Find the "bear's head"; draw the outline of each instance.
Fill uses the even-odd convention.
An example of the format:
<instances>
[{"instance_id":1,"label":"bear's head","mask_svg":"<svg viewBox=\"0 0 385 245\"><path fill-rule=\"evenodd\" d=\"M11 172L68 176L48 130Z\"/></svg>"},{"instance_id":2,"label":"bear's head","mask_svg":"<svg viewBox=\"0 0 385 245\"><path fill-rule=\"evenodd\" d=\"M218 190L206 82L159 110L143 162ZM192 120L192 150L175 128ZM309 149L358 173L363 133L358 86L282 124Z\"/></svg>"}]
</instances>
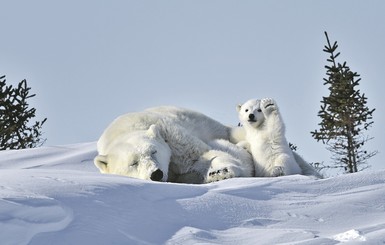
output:
<instances>
[{"instance_id":1,"label":"bear's head","mask_svg":"<svg viewBox=\"0 0 385 245\"><path fill-rule=\"evenodd\" d=\"M100 172L104 173L122 175L134 178L157 181L167 181L168 170L171 154L171 149L159 133L159 127L152 124L148 130L139 130L126 135L122 135L113 141L115 142L110 145L106 155L97 155L94 160L95 165L99 168Z\"/></svg>"},{"instance_id":2,"label":"bear's head","mask_svg":"<svg viewBox=\"0 0 385 245\"><path fill-rule=\"evenodd\" d=\"M265 117L263 111L262 113L261 104L261 100L256 99L252 99L239 106L238 104L237 108L239 119L242 125L246 127L258 128L265 121Z\"/></svg>"}]
</instances>

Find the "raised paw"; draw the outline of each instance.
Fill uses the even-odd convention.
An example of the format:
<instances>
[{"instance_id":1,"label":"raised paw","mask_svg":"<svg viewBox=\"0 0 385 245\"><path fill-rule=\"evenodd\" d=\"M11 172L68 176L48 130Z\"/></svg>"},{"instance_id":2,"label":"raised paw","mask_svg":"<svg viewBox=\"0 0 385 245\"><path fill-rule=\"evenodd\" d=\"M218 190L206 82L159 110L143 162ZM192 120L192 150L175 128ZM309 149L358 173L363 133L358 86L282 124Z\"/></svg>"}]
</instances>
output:
<instances>
[{"instance_id":1,"label":"raised paw","mask_svg":"<svg viewBox=\"0 0 385 245\"><path fill-rule=\"evenodd\" d=\"M266 98L261 100L261 109L265 112L270 112L278 109L278 108L275 101L271 98Z\"/></svg>"},{"instance_id":2,"label":"raised paw","mask_svg":"<svg viewBox=\"0 0 385 245\"><path fill-rule=\"evenodd\" d=\"M285 175L284 171L284 167L280 166L276 167L273 169L273 171L272 176L275 177L283 176Z\"/></svg>"}]
</instances>

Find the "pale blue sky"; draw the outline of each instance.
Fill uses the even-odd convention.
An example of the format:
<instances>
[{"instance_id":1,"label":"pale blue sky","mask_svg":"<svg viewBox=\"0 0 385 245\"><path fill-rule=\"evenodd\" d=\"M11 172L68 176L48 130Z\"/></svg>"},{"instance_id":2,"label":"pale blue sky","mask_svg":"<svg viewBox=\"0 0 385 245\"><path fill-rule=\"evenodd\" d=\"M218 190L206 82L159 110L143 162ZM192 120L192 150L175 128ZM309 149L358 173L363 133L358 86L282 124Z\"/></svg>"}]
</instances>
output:
<instances>
[{"instance_id":1,"label":"pale blue sky","mask_svg":"<svg viewBox=\"0 0 385 245\"><path fill-rule=\"evenodd\" d=\"M106 126L118 115L160 105L175 105L198 110L226 124L236 125L238 121L235 105L251 98L273 97L277 100L286 123L288 140L298 145L299 151L308 161L329 161L330 156L324 145L315 141L309 132L318 128L320 101L328 92L321 79L325 76L326 53L321 52L325 43L324 31L328 31L330 39L339 43L340 62L346 61L352 70L362 75L360 89L367 95L370 108L375 108L374 125L366 134L376 137L367 145L368 150L379 150L380 154L369 160L374 169L384 168L382 157L385 141L382 125L385 125L384 106L384 83L382 73L385 66L385 1L360 1L356 0L340 1L229 1L223 0L185 1L181 0L165 1L103 1L99 0L77 1L33 1L3 0L1 4L0 25L0 74L6 75L8 82L16 83L25 78L37 95L30 103L37 108L37 119L48 118L44 131L47 138L46 146L96 141Z\"/></svg>"}]
</instances>

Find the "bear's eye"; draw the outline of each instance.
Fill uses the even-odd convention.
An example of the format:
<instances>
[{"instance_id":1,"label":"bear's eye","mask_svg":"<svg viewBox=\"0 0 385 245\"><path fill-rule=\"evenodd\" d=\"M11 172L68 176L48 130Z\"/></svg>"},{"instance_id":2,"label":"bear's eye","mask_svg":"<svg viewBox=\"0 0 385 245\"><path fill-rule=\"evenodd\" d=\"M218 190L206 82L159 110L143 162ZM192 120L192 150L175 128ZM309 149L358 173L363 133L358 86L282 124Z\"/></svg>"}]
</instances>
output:
<instances>
[{"instance_id":1,"label":"bear's eye","mask_svg":"<svg viewBox=\"0 0 385 245\"><path fill-rule=\"evenodd\" d=\"M257 110L258 112L262 112L262 110L260 109Z\"/></svg>"},{"instance_id":2,"label":"bear's eye","mask_svg":"<svg viewBox=\"0 0 385 245\"><path fill-rule=\"evenodd\" d=\"M150 153L153 155L155 155L157 152L157 150L155 150Z\"/></svg>"},{"instance_id":3,"label":"bear's eye","mask_svg":"<svg viewBox=\"0 0 385 245\"><path fill-rule=\"evenodd\" d=\"M250 110L246 109L245 112L248 112Z\"/></svg>"},{"instance_id":4,"label":"bear's eye","mask_svg":"<svg viewBox=\"0 0 385 245\"><path fill-rule=\"evenodd\" d=\"M131 166L137 166L139 163L139 161L136 161L132 163Z\"/></svg>"}]
</instances>

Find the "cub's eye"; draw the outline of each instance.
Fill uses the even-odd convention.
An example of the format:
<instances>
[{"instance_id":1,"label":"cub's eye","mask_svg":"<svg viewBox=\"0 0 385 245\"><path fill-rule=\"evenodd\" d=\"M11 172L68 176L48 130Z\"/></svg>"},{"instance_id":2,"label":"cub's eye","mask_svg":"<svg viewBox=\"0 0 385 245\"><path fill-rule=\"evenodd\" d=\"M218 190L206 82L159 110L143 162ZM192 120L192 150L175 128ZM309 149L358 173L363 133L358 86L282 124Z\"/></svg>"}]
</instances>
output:
<instances>
[{"instance_id":1,"label":"cub's eye","mask_svg":"<svg viewBox=\"0 0 385 245\"><path fill-rule=\"evenodd\" d=\"M245 112L248 112L250 110L246 109Z\"/></svg>"},{"instance_id":2,"label":"cub's eye","mask_svg":"<svg viewBox=\"0 0 385 245\"><path fill-rule=\"evenodd\" d=\"M260 109L257 110L258 112L262 112L262 110Z\"/></svg>"},{"instance_id":3,"label":"cub's eye","mask_svg":"<svg viewBox=\"0 0 385 245\"><path fill-rule=\"evenodd\" d=\"M157 150L155 150L150 153L153 155L157 153Z\"/></svg>"},{"instance_id":4,"label":"cub's eye","mask_svg":"<svg viewBox=\"0 0 385 245\"><path fill-rule=\"evenodd\" d=\"M139 163L139 161L136 161L132 163L131 166L137 166Z\"/></svg>"}]
</instances>

